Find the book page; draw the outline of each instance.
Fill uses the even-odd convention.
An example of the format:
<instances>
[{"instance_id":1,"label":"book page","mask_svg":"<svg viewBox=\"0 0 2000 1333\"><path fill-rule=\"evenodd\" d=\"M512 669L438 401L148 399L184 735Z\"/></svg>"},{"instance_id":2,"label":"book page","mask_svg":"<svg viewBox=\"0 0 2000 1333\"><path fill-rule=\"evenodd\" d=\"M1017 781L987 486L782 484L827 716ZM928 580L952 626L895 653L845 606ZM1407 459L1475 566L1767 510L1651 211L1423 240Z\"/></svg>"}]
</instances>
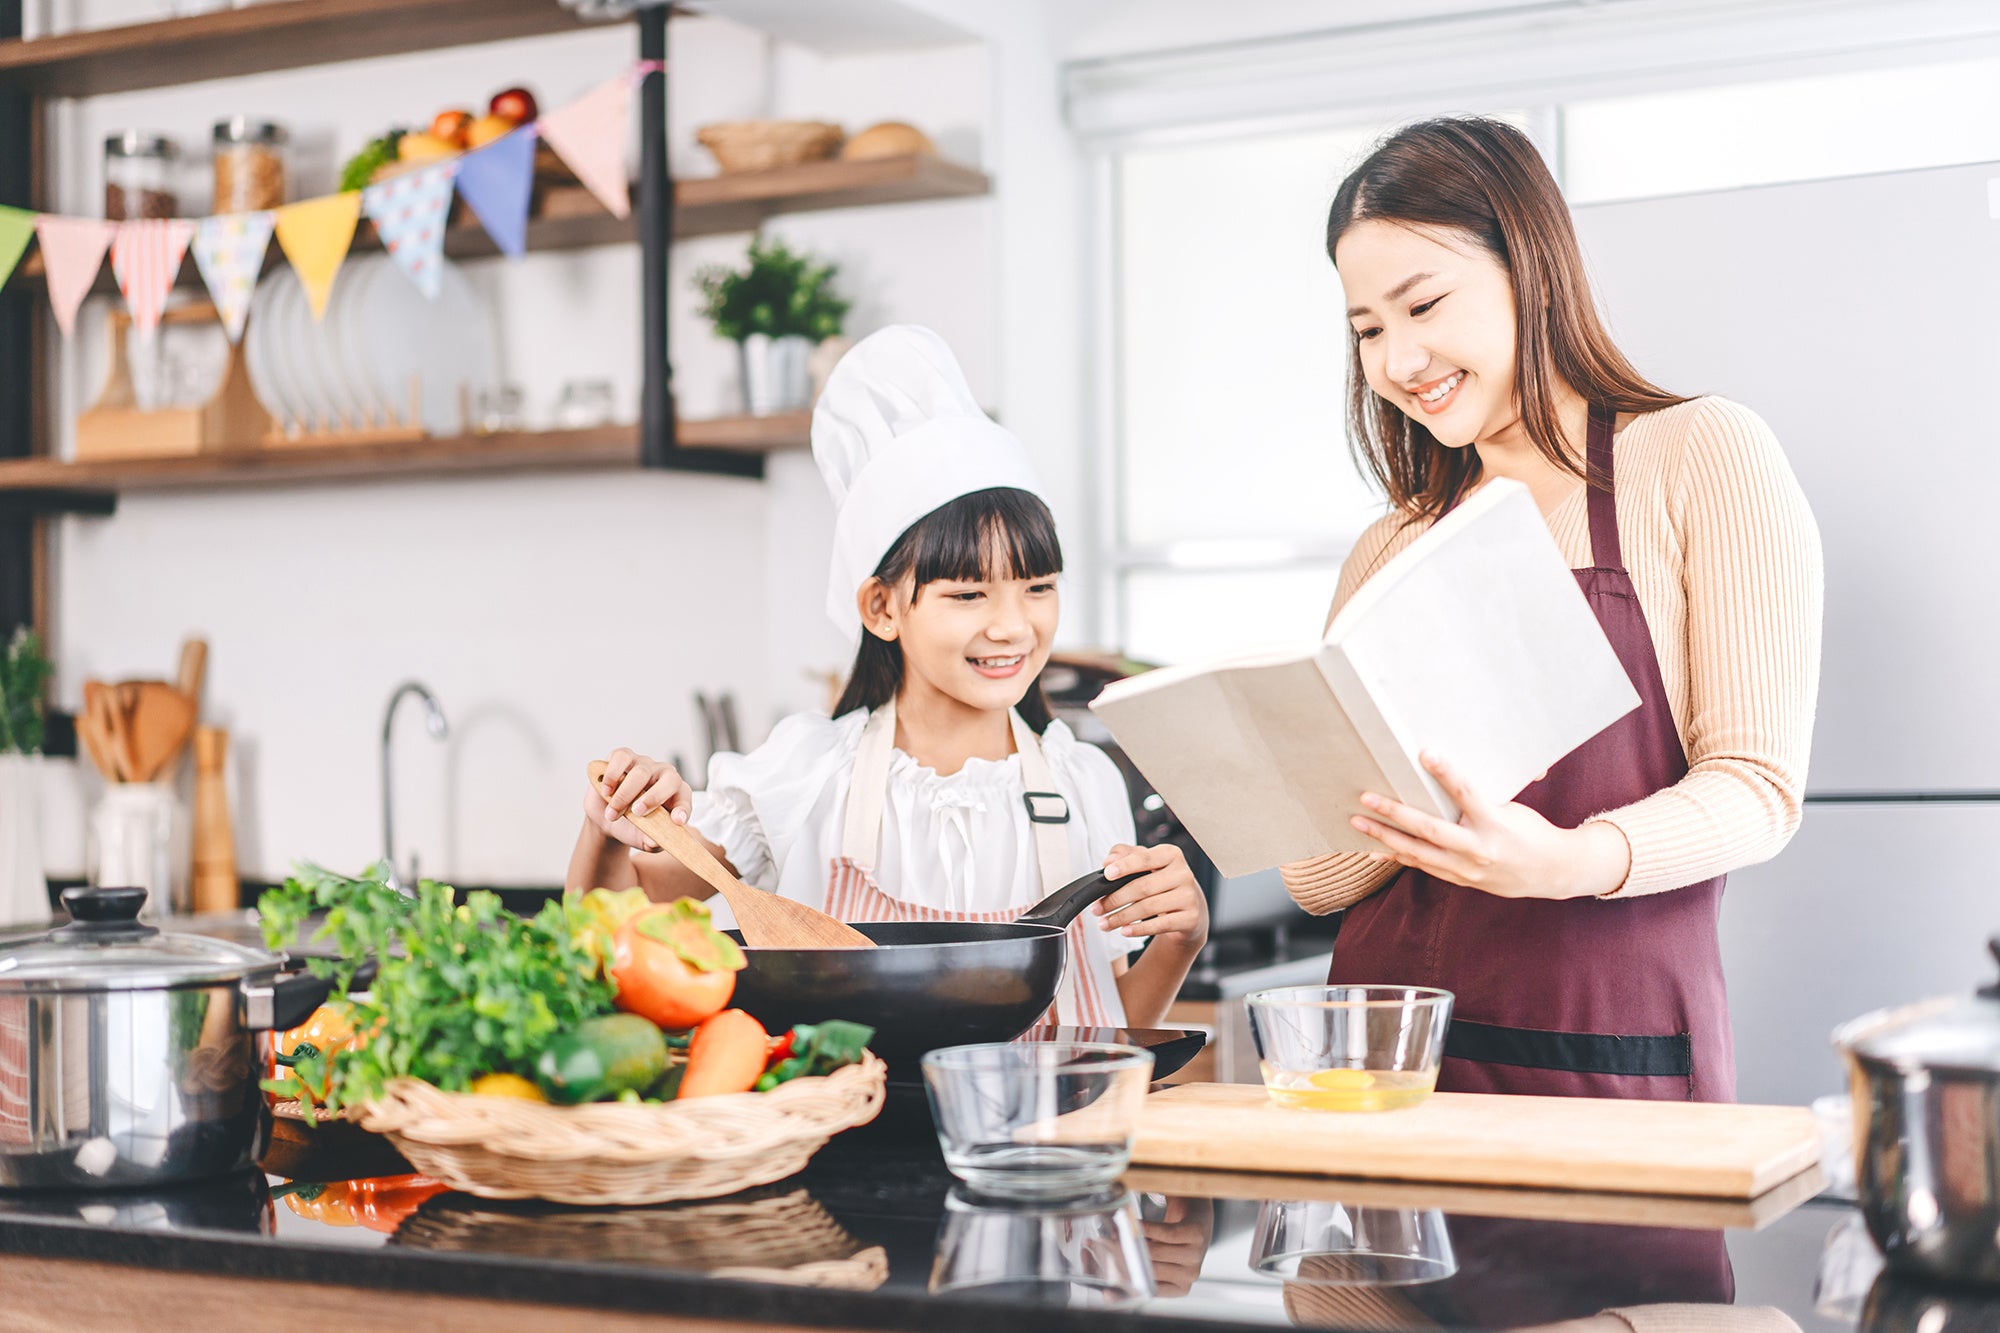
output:
<instances>
[{"instance_id":1,"label":"book page","mask_svg":"<svg viewBox=\"0 0 2000 1333\"><path fill-rule=\"evenodd\" d=\"M1491 801L1508 801L1545 769L1638 705L1639 699L1524 485L1497 478L1398 555L1362 591L1388 580L1373 597L1351 599L1328 633L1414 767L1419 750L1433 749L1448 759L1475 789Z\"/></svg>"},{"instance_id":2,"label":"book page","mask_svg":"<svg viewBox=\"0 0 2000 1333\"><path fill-rule=\"evenodd\" d=\"M1362 790L1388 790L1379 767L1338 704L1310 654L1267 665L1210 667L1146 691L1106 691L1090 706L1224 875L1235 876L1326 853L1376 850L1376 845L1348 825Z\"/></svg>"}]
</instances>

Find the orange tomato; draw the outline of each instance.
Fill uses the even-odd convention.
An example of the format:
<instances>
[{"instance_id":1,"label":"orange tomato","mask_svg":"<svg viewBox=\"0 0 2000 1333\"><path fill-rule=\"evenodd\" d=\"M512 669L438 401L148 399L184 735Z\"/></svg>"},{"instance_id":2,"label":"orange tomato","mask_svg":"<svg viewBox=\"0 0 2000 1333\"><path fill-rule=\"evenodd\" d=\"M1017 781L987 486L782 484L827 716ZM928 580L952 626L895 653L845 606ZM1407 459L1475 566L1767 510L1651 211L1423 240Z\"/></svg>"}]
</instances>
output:
<instances>
[{"instance_id":1,"label":"orange tomato","mask_svg":"<svg viewBox=\"0 0 2000 1333\"><path fill-rule=\"evenodd\" d=\"M688 962L689 949L675 939L680 922L670 907L645 911L619 927L615 934L610 975L617 987L616 1004L619 1009L639 1015L668 1030L690 1029L724 1009L733 994L737 971L726 964L705 970Z\"/></svg>"}]
</instances>

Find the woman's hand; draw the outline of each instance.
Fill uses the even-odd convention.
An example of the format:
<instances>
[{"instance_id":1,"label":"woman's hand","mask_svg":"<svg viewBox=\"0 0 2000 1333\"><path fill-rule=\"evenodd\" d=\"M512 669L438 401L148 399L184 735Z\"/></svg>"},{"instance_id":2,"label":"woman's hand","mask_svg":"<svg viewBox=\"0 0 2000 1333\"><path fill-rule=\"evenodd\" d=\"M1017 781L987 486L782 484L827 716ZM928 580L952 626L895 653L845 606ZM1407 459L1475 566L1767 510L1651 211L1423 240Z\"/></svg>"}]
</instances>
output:
<instances>
[{"instance_id":1,"label":"woman's hand","mask_svg":"<svg viewBox=\"0 0 2000 1333\"><path fill-rule=\"evenodd\" d=\"M1383 844L1386 857L1444 880L1502 897L1560 899L1604 895L1623 885L1630 870L1630 850L1621 831L1609 823L1593 822L1576 829L1559 829L1535 810L1516 802L1493 804L1468 787L1442 758L1425 751L1420 760L1462 810L1456 825L1374 793L1363 794L1362 801L1375 817L1355 816L1353 827Z\"/></svg>"},{"instance_id":2,"label":"woman's hand","mask_svg":"<svg viewBox=\"0 0 2000 1333\"><path fill-rule=\"evenodd\" d=\"M1122 844L1112 848L1103 869L1108 877L1124 882L1091 908L1101 919L1102 928L1129 936L1154 936L1195 953L1207 939L1208 915L1207 902L1180 848L1168 843L1144 849Z\"/></svg>"},{"instance_id":3,"label":"woman's hand","mask_svg":"<svg viewBox=\"0 0 2000 1333\"><path fill-rule=\"evenodd\" d=\"M606 835L628 845L646 851L659 851L659 845L625 816L629 810L642 814L665 808L676 822L686 824L692 809L692 788L672 766L621 747L606 757L601 790L592 788L585 798L586 819Z\"/></svg>"}]
</instances>

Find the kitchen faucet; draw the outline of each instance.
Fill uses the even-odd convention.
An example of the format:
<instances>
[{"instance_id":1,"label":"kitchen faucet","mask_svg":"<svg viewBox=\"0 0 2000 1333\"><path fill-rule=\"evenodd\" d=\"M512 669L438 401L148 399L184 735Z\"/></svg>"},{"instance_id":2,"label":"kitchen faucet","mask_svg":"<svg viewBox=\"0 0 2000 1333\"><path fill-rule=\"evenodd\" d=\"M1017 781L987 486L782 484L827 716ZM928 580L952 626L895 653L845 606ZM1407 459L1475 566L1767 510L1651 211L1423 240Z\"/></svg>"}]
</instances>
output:
<instances>
[{"instance_id":1,"label":"kitchen faucet","mask_svg":"<svg viewBox=\"0 0 2000 1333\"><path fill-rule=\"evenodd\" d=\"M448 736L448 726L441 707L432 692L418 681L407 681L392 694L384 717L381 746L384 861L388 864L388 886L406 892L413 892L418 878L417 856L413 850L406 881L396 864L393 833L392 756L393 723L398 705L406 695L414 694L422 700L425 710L425 728L432 737L441 740Z\"/></svg>"}]
</instances>

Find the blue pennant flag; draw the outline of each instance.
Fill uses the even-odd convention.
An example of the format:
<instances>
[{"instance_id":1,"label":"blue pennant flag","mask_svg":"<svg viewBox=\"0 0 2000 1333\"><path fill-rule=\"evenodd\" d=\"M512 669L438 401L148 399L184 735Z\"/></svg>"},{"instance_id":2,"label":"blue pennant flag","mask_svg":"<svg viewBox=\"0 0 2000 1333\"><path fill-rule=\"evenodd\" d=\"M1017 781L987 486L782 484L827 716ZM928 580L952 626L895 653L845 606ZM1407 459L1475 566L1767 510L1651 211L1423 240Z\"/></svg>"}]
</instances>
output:
<instances>
[{"instance_id":1,"label":"blue pennant flag","mask_svg":"<svg viewBox=\"0 0 2000 1333\"><path fill-rule=\"evenodd\" d=\"M460 161L457 189L501 251L512 258L524 254L537 138L535 127L529 124L515 130L488 145L465 155Z\"/></svg>"}]
</instances>

